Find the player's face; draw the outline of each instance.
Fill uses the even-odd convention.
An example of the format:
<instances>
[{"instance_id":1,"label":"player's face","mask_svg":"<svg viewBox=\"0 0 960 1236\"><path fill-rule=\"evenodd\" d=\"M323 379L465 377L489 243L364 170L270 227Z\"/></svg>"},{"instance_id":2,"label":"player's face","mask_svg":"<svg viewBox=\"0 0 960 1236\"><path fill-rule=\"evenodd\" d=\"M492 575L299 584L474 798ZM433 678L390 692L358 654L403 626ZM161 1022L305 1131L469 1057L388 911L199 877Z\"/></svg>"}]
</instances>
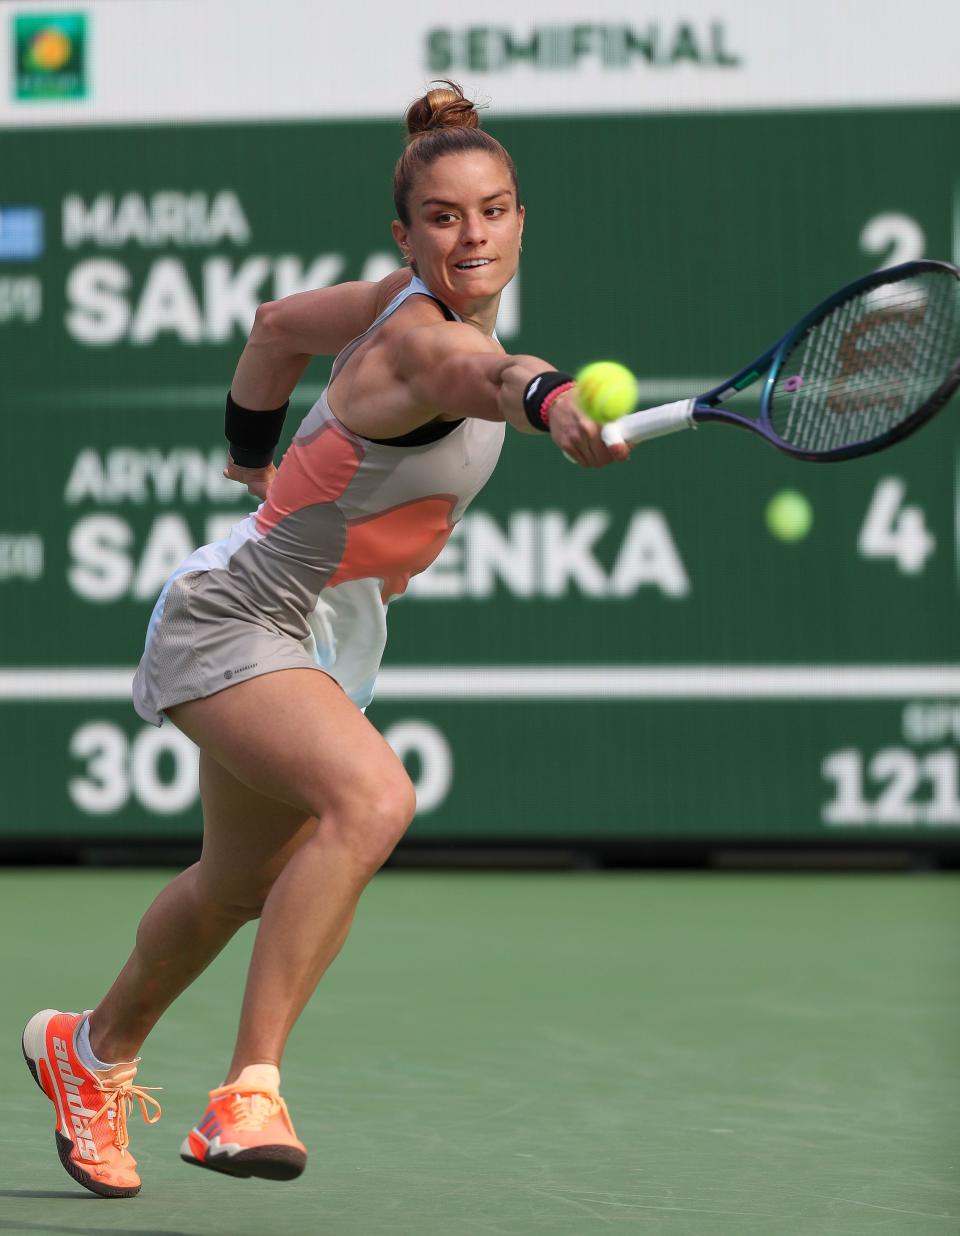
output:
<instances>
[{"instance_id":1,"label":"player's face","mask_svg":"<svg viewBox=\"0 0 960 1236\"><path fill-rule=\"evenodd\" d=\"M523 222L523 207L518 208L510 174L500 157L480 151L442 156L429 165L415 181L409 199L410 227L394 222L394 235L405 257L413 258L420 278L444 302L464 316L498 294L516 273Z\"/></svg>"}]
</instances>

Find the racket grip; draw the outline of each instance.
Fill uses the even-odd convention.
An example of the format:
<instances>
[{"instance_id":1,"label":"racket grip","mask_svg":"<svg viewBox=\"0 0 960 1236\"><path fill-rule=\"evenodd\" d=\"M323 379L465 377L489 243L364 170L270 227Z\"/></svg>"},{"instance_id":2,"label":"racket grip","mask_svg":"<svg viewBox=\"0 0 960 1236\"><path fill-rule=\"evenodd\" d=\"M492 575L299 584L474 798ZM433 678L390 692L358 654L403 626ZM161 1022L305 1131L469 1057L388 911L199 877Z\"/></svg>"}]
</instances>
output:
<instances>
[{"instance_id":1,"label":"racket grip","mask_svg":"<svg viewBox=\"0 0 960 1236\"><path fill-rule=\"evenodd\" d=\"M605 425L602 430L602 439L609 446L621 443L629 444L659 437L684 429L696 427L693 417L695 400L691 398L635 412Z\"/></svg>"}]
</instances>

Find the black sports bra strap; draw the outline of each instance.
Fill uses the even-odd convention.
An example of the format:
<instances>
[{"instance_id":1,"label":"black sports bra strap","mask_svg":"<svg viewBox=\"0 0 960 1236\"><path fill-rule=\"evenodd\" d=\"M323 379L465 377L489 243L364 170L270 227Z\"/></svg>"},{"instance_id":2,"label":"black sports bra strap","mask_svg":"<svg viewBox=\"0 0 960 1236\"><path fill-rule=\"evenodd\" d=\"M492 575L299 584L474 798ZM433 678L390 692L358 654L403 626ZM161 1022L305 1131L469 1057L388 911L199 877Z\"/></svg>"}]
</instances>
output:
<instances>
[{"instance_id":1,"label":"black sports bra strap","mask_svg":"<svg viewBox=\"0 0 960 1236\"><path fill-rule=\"evenodd\" d=\"M380 439L366 438L366 440L379 445L401 447L425 445L441 439L460 426L465 418L452 421L443 421L435 420L427 423L403 435L386 439Z\"/></svg>"}]
</instances>

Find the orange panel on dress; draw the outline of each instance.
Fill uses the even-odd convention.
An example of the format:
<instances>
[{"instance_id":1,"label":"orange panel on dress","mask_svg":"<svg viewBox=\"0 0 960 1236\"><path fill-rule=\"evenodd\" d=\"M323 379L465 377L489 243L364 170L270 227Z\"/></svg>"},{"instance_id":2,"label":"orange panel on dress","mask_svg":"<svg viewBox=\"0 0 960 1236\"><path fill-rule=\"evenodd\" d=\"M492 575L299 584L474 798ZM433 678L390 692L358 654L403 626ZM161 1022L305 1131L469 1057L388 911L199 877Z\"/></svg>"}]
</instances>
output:
<instances>
[{"instance_id":1,"label":"orange panel on dress","mask_svg":"<svg viewBox=\"0 0 960 1236\"><path fill-rule=\"evenodd\" d=\"M362 447L330 425L313 437L307 446L294 441L285 453L265 503L256 520L258 530L265 534L275 527L281 520L293 512L318 503L334 501L344 493L357 471L363 456Z\"/></svg>"},{"instance_id":2,"label":"orange panel on dress","mask_svg":"<svg viewBox=\"0 0 960 1236\"><path fill-rule=\"evenodd\" d=\"M432 495L348 524L344 552L340 565L327 586L331 587L348 580L377 577L384 581L381 594L384 602L404 592L411 576L424 570L436 559L448 539L453 526L451 516L457 500L453 495Z\"/></svg>"}]
</instances>

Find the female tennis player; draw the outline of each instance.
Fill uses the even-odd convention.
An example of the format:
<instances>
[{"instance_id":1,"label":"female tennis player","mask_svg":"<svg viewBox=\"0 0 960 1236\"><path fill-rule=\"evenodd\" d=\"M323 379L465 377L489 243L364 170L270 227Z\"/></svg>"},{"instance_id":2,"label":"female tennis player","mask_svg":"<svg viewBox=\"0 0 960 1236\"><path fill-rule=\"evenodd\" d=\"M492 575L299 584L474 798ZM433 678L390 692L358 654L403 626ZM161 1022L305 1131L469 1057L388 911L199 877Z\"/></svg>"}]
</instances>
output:
<instances>
[{"instance_id":1,"label":"female tennis player","mask_svg":"<svg viewBox=\"0 0 960 1236\"><path fill-rule=\"evenodd\" d=\"M227 398L228 474L265 501L225 539L195 552L168 580L154 609L133 690L139 716L159 725L166 716L199 746L204 831L202 857L163 889L139 925L133 953L103 1000L88 1015L46 1010L32 1017L22 1039L27 1064L56 1110L56 1142L62 1164L77 1181L100 1196L132 1197L141 1185L128 1144L127 1120L136 1102L149 1123L159 1118L159 1104L135 1082L140 1046L165 1009L206 968L245 921L259 919L232 1062L180 1150L186 1162L236 1176L287 1179L301 1174L307 1158L279 1091L281 1057L291 1028L346 938L362 890L399 841L415 813L414 789L399 759L365 717L384 647L387 603L432 562L498 460L506 423L523 432L544 431L574 462L593 468L627 456L627 447L608 448L574 401L572 380L540 358L507 355L494 334L500 294L516 271L524 220L514 164L503 146L479 128L477 111L452 82L410 105L408 143L395 169L396 241L409 267L376 284L350 283L261 306ZM312 355L336 355L329 384L301 425L278 470L271 463L289 397Z\"/></svg>"}]
</instances>

